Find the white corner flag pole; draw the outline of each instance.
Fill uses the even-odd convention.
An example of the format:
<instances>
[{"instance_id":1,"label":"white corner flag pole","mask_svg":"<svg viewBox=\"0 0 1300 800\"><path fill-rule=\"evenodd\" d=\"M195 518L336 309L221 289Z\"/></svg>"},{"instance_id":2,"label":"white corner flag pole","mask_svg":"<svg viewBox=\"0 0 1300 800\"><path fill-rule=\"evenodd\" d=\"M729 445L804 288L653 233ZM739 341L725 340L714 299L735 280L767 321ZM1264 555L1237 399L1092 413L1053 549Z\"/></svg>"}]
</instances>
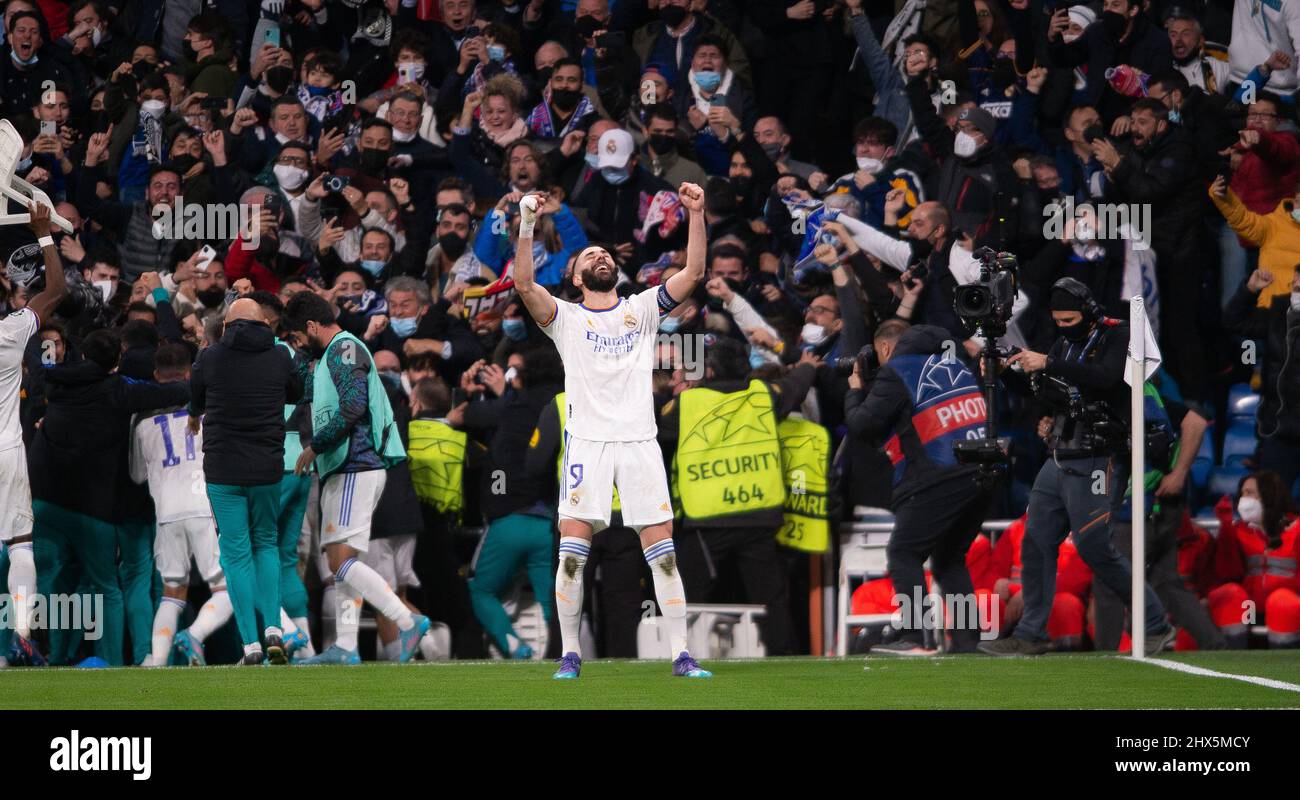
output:
<instances>
[{"instance_id":1,"label":"white corner flag pole","mask_svg":"<svg viewBox=\"0 0 1300 800\"><path fill-rule=\"evenodd\" d=\"M1131 386L1131 510L1132 552L1131 601L1130 607L1132 656L1138 659L1145 658L1145 465L1144 387L1146 374L1146 323L1143 297L1139 294L1130 299L1129 382Z\"/></svg>"}]
</instances>

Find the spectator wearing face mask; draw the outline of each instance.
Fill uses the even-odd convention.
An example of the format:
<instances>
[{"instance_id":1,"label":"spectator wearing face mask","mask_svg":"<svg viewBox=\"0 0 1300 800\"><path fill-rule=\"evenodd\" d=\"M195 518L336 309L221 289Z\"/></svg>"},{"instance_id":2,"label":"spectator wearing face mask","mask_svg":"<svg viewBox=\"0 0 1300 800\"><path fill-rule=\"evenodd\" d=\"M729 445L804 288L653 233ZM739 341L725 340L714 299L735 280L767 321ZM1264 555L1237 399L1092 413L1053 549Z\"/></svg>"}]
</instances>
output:
<instances>
[{"instance_id":1,"label":"spectator wearing face mask","mask_svg":"<svg viewBox=\"0 0 1300 800\"><path fill-rule=\"evenodd\" d=\"M84 73L101 81L106 80L121 63L130 60L134 44L128 39L115 36L110 26L113 19L105 5L99 0L76 0L68 9L68 30L57 39L55 44L63 52L65 59L79 62Z\"/></svg>"},{"instance_id":2,"label":"spectator wearing face mask","mask_svg":"<svg viewBox=\"0 0 1300 800\"><path fill-rule=\"evenodd\" d=\"M1290 293L1273 292L1266 304L1261 303L1264 291L1281 280L1262 266L1240 285L1224 311L1224 327L1243 337L1264 342L1260 402L1257 414L1258 449L1257 456L1260 467L1278 472L1287 487L1293 487L1300 476L1300 270L1293 271L1289 282L1283 281Z\"/></svg>"},{"instance_id":3,"label":"spectator wearing face mask","mask_svg":"<svg viewBox=\"0 0 1300 800\"><path fill-rule=\"evenodd\" d=\"M218 98L229 96L239 79L229 67L233 34L228 20L216 11L206 11L189 20L185 40L193 51L193 58L187 66L186 84L192 92L202 92L211 97Z\"/></svg>"},{"instance_id":4,"label":"spectator wearing face mask","mask_svg":"<svg viewBox=\"0 0 1300 800\"><path fill-rule=\"evenodd\" d=\"M436 147L421 134L421 127L425 105L422 95L415 93L402 93L394 97L388 104L385 117L391 125L392 145L385 175L389 177L400 177L408 182L418 202L427 199L428 189L437 183L437 179L447 174L450 169L449 157L444 147Z\"/></svg>"},{"instance_id":5,"label":"spectator wearing face mask","mask_svg":"<svg viewBox=\"0 0 1300 800\"><path fill-rule=\"evenodd\" d=\"M707 36L716 37L721 46L721 52L732 69L746 85L753 85L750 62L740 42L735 35L715 18L700 10L689 0L663 0L659 7L659 20L649 22L637 30L632 37L632 49L643 64L652 63L663 65L665 77L670 84L678 84L680 77L692 69L691 56L700 41Z\"/></svg>"},{"instance_id":6,"label":"spectator wearing face mask","mask_svg":"<svg viewBox=\"0 0 1300 800\"><path fill-rule=\"evenodd\" d=\"M1079 38L1067 43L1061 38L1066 26L1054 24L1048 30L1048 67L1086 67L1086 83L1083 93L1083 101L1097 108L1107 120L1123 115L1131 101L1112 87L1106 75L1108 68L1126 65L1150 75L1168 71L1173 58L1169 37L1143 13L1142 3L1137 0L1106 0L1099 24L1089 26ZM1057 13L1066 19L1066 9L1058 9Z\"/></svg>"},{"instance_id":7,"label":"spectator wearing face mask","mask_svg":"<svg viewBox=\"0 0 1300 800\"><path fill-rule=\"evenodd\" d=\"M561 139L578 128L583 118L595 111L595 105L583 94L582 69L580 62L572 58L563 58L553 66L550 78L543 90L541 102L532 109L528 117L528 126L533 136L539 139Z\"/></svg>"},{"instance_id":8,"label":"spectator wearing face mask","mask_svg":"<svg viewBox=\"0 0 1300 800\"><path fill-rule=\"evenodd\" d=\"M1081 210L1075 217L1067 219L1059 236L1047 237L1035 257L1021 261L1021 284L1031 299L1030 312L1021 324L1021 331L1032 348L1040 352L1046 351L1057 334L1048 309L1049 293L1046 289L1065 277L1075 278L1086 286L1109 318L1128 319L1130 297L1143 293L1144 281L1155 283L1155 255L1149 248L1138 249L1133 238L1110 235L1100 239L1096 213Z\"/></svg>"},{"instance_id":9,"label":"spectator wearing face mask","mask_svg":"<svg viewBox=\"0 0 1300 800\"><path fill-rule=\"evenodd\" d=\"M925 197L920 171L927 166L917 155L915 149L904 149L901 153L894 147L898 137L897 128L889 121L880 117L867 117L854 125L854 154L856 169L836 180L832 187L832 192L848 192L861 206L863 213L862 220L876 228L883 224L886 199L890 192L900 189L904 194L904 205L900 212L897 225L905 227L910 220L910 213Z\"/></svg>"},{"instance_id":10,"label":"spectator wearing face mask","mask_svg":"<svg viewBox=\"0 0 1300 800\"><path fill-rule=\"evenodd\" d=\"M645 263L657 257L663 249L663 242L653 233L642 241L637 236L644 228L650 204L641 202L642 197L654 197L660 193L675 199L673 188L665 181L654 176L640 163L631 134L615 127L601 135L596 148L596 172L570 201L571 207L585 209L587 231L595 233L595 238L613 242L618 256L635 264Z\"/></svg>"},{"instance_id":11,"label":"spectator wearing face mask","mask_svg":"<svg viewBox=\"0 0 1300 800\"><path fill-rule=\"evenodd\" d=\"M727 62L725 44L715 36L705 35L696 42L690 70L679 77L675 100L679 115L685 119L687 132L692 136L696 159L709 175L725 175L727 168L727 143L742 131L751 129L756 122L757 112L752 92L736 75Z\"/></svg>"},{"instance_id":12,"label":"spectator wearing face mask","mask_svg":"<svg viewBox=\"0 0 1300 800\"><path fill-rule=\"evenodd\" d=\"M469 245L474 231L474 222L467 207L458 202L440 207L437 214L436 242L427 255L425 277L437 298L446 297L456 285L463 285L470 279L484 276L484 268Z\"/></svg>"},{"instance_id":13,"label":"spectator wearing face mask","mask_svg":"<svg viewBox=\"0 0 1300 800\"><path fill-rule=\"evenodd\" d=\"M34 11L20 11L9 17L5 46L6 57L0 64L0 98L8 109L29 109L38 105L42 94L49 85L63 85L75 88L74 102L83 102L82 87L89 86L89 79L82 74L79 65L60 60L57 47L48 47L40 17Z\"/></svg>"},{"instance_id":14,"label":"spectator wearing face mask","mask_svg":"<svg viewBox=\"0 0 1300 800\"><path fill-rule=\"evenodd\" d=\"M753 137L780 173L797 175L810 183L814 191L820 192L825 189L825 175L817 165L795 160L789 155L793 140L788 128L781 118L774 116L759 118L753 125ZM813 177L820 173L820 180L814 181Z\"/></svg>"},{"instance_id":15,"label":"spectator wearing face mask","mask_svg":"<svg viewBox=\"0 0 1300 800\"><path fill-rule=\"evenodd\" d=\"M403 362L416 354L427 353L439 358L437 367L440 376L457 377L484 353L483 347L463 320L448 313L446 300L434 303L427 285L423 281L407 276L390 279L384 287L388 315L386 325L375 322L365 338L376 349L389 350L399 355Z\"/></svg>"},{"instance_id":16,"label":"spectator wearing face mask","mask_svg":"<svg viewBox=\"0 0 1300 800\"><path fill-rule=\"evenodd\" d=\"M1295 566L1300 555L1300 533L1289 488L1275 472L1261 471L1243 478L1239 486L1235 519L1230 496L1224 495L1214 509L1221 526L1215 548L1214 571L1218 586L1209 593L1208 602L1213 616L1223 630L1231 647L1246 648L1248 632L1246 627L1248 604L1253 604L1256 620L1262 614L1271 647L1293 647L1300 639L1300 583Z\"/></svg>"},{"instance_id":17,"label":"spectator wearing face mask","mask_svg":"<svg viewBox=\"0 0 1300 800\"><path fill-rule=\"evenodd\" d=\"M938 166L931 178L931 196L950 211L954 233L959 230L979 243L1001 249L1015 240L1017 216L1012 212L1019 184L1014 171L1001 146L995 142L996 122L988 112L979 108L966 108L958 114L954 131L943 123L931 104L924 81L914 78L907 88L917 126Z\"/></svg>"},{"instance_id":18,"label":"spectator wearing face mask","mask_svg":"<svg viewBox=\"0 0 1300 800\"><path fill-rule=\"evenodd\" d=\"M425 101L425 117L421 125L421 135L434 142L433 110L438 96L438 88L430 82L431 76L425 54L430 41L422 32L412 29L402 29L394 33L393 44L392 72L382 88L371 94L359 103L360 108L367 113L384 115L387 103L399 93L415 93L421 95Z\"/></svg>"},{"instance_id":19,"label":"spectator wearing face mask","mask_svg":"<svg viewBox=\"0 0 1300 800\"><path fill-rule=\"evenodd\" d=\"M707 183L707 175L696 162L681 155L679 148L682 142L679 138L679 118L675 109L667 103L646 106L645 131L646 136L645 150L649 168L654 175L675 186L687 181L701 185Z\"/></svg>"}]
</instances>

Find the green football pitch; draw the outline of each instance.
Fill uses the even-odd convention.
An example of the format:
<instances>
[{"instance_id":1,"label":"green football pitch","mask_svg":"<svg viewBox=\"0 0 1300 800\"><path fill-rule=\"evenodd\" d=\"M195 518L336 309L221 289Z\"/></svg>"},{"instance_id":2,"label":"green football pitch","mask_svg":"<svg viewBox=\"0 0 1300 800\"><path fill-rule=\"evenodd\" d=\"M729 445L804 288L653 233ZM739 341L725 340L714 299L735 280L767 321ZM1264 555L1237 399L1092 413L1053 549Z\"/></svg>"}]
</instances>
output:
<instances>
[{"instance_id":1,"label":"green football pitch","mask_svg":"<svg viewBox=\"0 0 1300 800\"><path fill-rule=\"evenodd\" d=\"M1161 659L1206 670L1210 674L1194 674L1108 655L1052 655L1035 658L999 659L977 656L919 659L884 657L836 659L790 658L705 663L716 675L710 680L672 679L667 662L588 661L578 681L552 681L553 663L457 662L364 665L352 667L233 667L142 669L15 669L0 671L0 708L17 709L1064 709L1300 708L1300 650L1176 654ZM1270 686L1240 680L1233 675L1281 683Z\"/></svg>"}]
</instances>

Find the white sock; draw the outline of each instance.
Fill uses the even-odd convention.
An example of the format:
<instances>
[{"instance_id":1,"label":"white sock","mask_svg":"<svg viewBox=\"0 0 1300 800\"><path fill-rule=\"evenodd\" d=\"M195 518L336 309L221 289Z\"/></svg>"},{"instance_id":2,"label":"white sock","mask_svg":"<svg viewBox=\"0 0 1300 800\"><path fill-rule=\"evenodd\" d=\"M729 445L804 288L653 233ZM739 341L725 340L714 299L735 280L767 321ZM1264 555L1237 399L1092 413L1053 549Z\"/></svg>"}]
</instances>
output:
<instances>
[{"instance_id":1,"label":"white sock","mask_svg":"<svg viewBox=\"0 0 1300 800\"><path fill-rule=\"evenodd\" d=\"M431 630L422 637L419 643L419 649L424 660L429 661L437 660L440 655L438 645Z\"/></svg>"},{"instance_id":2,"label":"white sock","mask_svg":"<svg viewBox=\"0 0 1300 800\"><path fill-rule=\"evenodd\" d=\"M644 551L644 556L651 569L657 602L668 627L671 655L674 659L687 649L686 602L684 588L677 566L675 551L672 539L665 539L652 545Z\"/></svg>"},{"instance_id":3,"label":"white sock","mask_svg":"<svg viewBox=\"0 0 1300 800\"><path fill-rule=\"evenodd\" d=\"M519 648L521 641L514 634L507 634L507 644L509 648L509 652L505 654L508 658L513 652Z\"/></svg>"},{"instance_id":4,"label":"white sock","mask_svg":"<svg viewBox=\"0 0 1300 800\"><path fill-rule=\"evenodd\" d=\"M581 657L580 632L583 592L583 574L590 550L590 541L581 538L562 536L559 543L559 568L557 572L555 591L555 602L562 638L562 654L574 653Z\"/></svg>"},{"instance_id":5,"label":"white sock","mask_svg":"<svg viewBox=\"0 0 1300 800\"><path fill-rule=\"evenodd\" d=\"M384 660L392 662L397 662L400 658L401 646L400 639L396 639L391 642L382 645L382 655Z\"/></svg>"},{"instance_id":6,"label":"white sock","mask_svg":"<svg viewBox=\"0 0 1300 800\"><path fill-rule=\"evenodd\" d=\"M31 638L30 624L32 609L37 584L32 542L24 542L9 546L8 590L15 610L14 630L22 638Z\"/></svg>"},{"instance_id":7,"label":"white sock","mask_svg":"<svg viewBox=\"0 0 1300 800\"><path fill-rule=\"evenodd\" d=\"M260 643L251 643L253 644L244 645L244 655L248 655L255 652L259 653L262 652L262 647Z\"/></svg>"},{"instance_id":8,"label":"white sock","mask_svg":"<svg viewBox=\"0 0 1300 800\"><path fill-rule=\"evenodd\" d=\"M336 624L336 638L334 644L342 649L349 651L356 651L358 647L357 643L359 620L362 602L362 596L353 586L340 580L336 582L335 591L337 602L335 609L337 615Z\"/></svg>"},{"instance_id":9,"label":"white sock","mask_svg":"<svg viewBox=\"0 0 1300 800\"><path fill-rule=\"evenodd\" d=\"M327 649L334 644L337 636L338 599L336 587L332 580L324 586L323 591L321 610L322 624L322 649Z\"/></svg>"},{"instance_id":10,"label":"white sock","mask_svg":"<svg viewBox=\"0 0 1300 800\"><path fill-rule=\"evenodd\" d=\"M296 624L283 608L281 608L280 613L281 626L284 636L288 637L294 633L299 628Z\"/></svg>"},{"instance_id":11,"label":"white sock","mask_svg":"<svg viewBox=\"0 0 1300 800\"><path fill-rule=\"evenodd\" d=\"M264 633L263 637L268 639L273 636L283 639L283 632L281 628L277 626L269 626L264 629Z\"/></svg>"},{"instance_id":12,"label":"white sock","mask_svg":"<svg viewBox=\"0 0 1300 800\"><path fill-rule=\"evenodd\" d=\"M383 615L398 625L400 630L405 631L413 627L412 613L399 597L377 572L355 558L350 558L342 564L336 574L336 582L341 581L352 587L362 598Z\"/></svg>"},{"instance_id":13,"label":"white sock","mask_svg":"<svg viewBox=\"0 0 1300 800\"><path fill-rule=\"evenodd\" d=\"M229 595L225 588L214 592L207 602L201 608L195 620L188 629L191 636L197 641L202 643L217 629L226 623L232 615L233 611Z\"/></svg>"},{"instance_id":14,"label":"white sock","mask_svg":"<svg viewBox=\"0 0 1300 800\"><path fill-rule=\"evenodd\" d=\"M162 666L167 664L170 651L180 616L187 604L185 600L164 596L155 614L152 631L152 649L146 664L153 666Z\"/></svg>"}]
</instances>

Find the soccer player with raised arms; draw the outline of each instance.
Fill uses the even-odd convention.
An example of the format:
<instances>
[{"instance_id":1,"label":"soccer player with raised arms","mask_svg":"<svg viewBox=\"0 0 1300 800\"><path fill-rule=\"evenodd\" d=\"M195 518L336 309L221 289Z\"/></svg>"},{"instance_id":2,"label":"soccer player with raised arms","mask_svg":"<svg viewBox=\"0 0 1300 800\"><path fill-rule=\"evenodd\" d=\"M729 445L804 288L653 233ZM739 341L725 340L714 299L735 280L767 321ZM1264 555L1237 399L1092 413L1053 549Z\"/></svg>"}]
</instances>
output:
<instances>
[{"instance_id":1,"label":"soccer player with raised arms","mask_svg":"<svg viewBox=\"0 0 1300 800\"><path fill-rule=\"evenodd\" d=\"M559 505L559 565L555 593L564 654L554 678L577 679L581 668L579 636L583 586L582 577L593 534L609 525L614 487L620 492L624 524L637 531L653 577L656 597L668 628L675 676L711 678L687 652L686 600L672 539L673 512L655 422L651 381L660 319L692 294L704 273L706 250L703 190L695 184L683 183L677 193L690 218L686 267L663 284L623 299L615 291L618 267L605 247L589 246L578 254L573 269L573 283L582 290L583 300L577 304L559 300L533 281L533 231L539 215L558 211L558 201L545 194L529 194L520 200L521 221L513 269L514 284L528 311L556 345L564 364L567 406Z\"/></svg>"}]
</instances>

